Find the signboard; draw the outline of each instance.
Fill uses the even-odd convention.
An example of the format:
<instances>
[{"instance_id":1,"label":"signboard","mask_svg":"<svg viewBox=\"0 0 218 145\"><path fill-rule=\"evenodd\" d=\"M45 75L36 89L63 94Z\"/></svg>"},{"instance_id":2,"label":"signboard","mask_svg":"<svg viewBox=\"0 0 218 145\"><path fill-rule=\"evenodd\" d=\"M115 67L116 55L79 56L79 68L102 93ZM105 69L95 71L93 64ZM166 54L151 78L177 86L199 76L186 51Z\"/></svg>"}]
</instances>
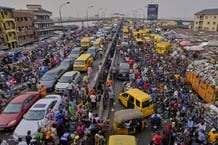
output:
<instances>
[{"instance_id":1,"label":"signboard","mask_svg":"<svg viewBox=\"0 0 218 145\"><path fill-rule=\"evenodd\" d=\"M148 4L147 9L147 19L150 20L157 20L158 16L158 4Z\"/></svg>"}]
</instances>

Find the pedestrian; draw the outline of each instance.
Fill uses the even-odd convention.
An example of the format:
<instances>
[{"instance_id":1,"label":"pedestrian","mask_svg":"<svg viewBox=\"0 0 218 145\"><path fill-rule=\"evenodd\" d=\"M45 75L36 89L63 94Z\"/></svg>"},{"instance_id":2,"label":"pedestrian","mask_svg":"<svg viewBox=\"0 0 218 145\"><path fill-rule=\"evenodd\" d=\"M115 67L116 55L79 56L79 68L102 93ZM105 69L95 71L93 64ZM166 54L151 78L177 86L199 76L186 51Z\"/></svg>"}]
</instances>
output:
<instances>
[{"instance_id":1,"label":"pedestrian","mask_svg":"<svg viewBox=\"0 0 218 145\"><path fill-rule=\"evenodd\" d=\"M54 141L54 145L58 145L60 141L59 138L57 131L57 127L56 124L53 123L50 130L51 130L51 135Z\"/></svg>"},{"instance_id":2,"label":"pedestrian","mask_svg":"<svg viewBox=\"0 0 218 145\"><path fill-rule=\"evenodd\" d=\"M67 94L68 98L69 98L73 97L72 96L73 85L71 81L70 80L67 86L68 92L68 96Z\"/></svg>"},{"instance_id":3,"label":"pedestrian","mask_svg":"<svg viewBox=\"0 0 218 145\"><path fill-rule=\"evenodd\" d=\"M110 90L108 90L108 93L110 101L110 106L113 106L114 100L114 93Z\"/></svg>"},{"instance_id":4,"label":"pedestrian","mask_svg":"<svg viewBox=\"0 0 218 145\"><path fill-rule=\"evenodd\" d=\"M170 126L168 125L166 126L168 127L163 130L163 135L162 144L165 145L169 145L171 141L172 133L170 129Z\"/></svg>"},{"instance_id":5,"label":"pedestrian","mask_svg":"<svg viewBox=\"0 0 218 145\"><path fill-rule=\"evenodd\" d=\"M87 72L88 70L87 74L88 72L88 78L90 78L91 74L93 71L92 72L92 68L93 67L89 66Z\"/></svg>"},{"instance_id":6,"label":"pedestrian","mask_svg":"<svg viewBox=\"0 0 218 145\"><path fill-rule=\"evenodd\" d=\"M102 136L102 131L98 131L100 132L96 133L95 138L95 145L103 145L105 141L105 139L103 135Z\"/></svg>"},{"instance_id":7,"label":"pedestrian","mask_svg":"<svg viewBox=\"0 0 218 145\"><path fill-rule=\"evenodd\" d=\"M41 97L45 97L46 95L46 88L42 85L41 84L40 93Z\"/></svg>"},{"instance_id":8,"label":"pedestrian","mask_svg":"<svg viewBox=\"0 0 218 145\"><path fill-rule=\"evenodd\" d=\"M90 96L91 102L92 111L93 110L95 110L97 106L97 101L96 103L97 99L97 98L95 94L93 94Z\"/></svg>"},{"instance_id":9,"label":"pedestrian","mask_svg":"<svg viewBox=\"0 0 218 145\"><path fill-rule=\"evenodd\" d=\"M22 141L22 138L18 138L18 145L26 145L28 144L24 141Z\"/></svg>"},{"instance_id":10,"label":"pedestrian","mask_svg":"<svg viewBox=\"0 0 218 145\"><path fill-rule=\"evenodd\" d=\"M32 139L31 134L31 130L27 131L27 136L25 137L27 145L30 145L30 143Z\"/></svg>"},{"instance_id":11,"label":"pedestrian","mask_svg":"<svg viewBox=\"0 0 218 145\"><path fill-rule=\"evenodd\" d=\"M152 144L152 142L156 145L160 145L161 143L162 135L161 137L160 132L156 132L158 133L153 136L153 141L149 144Z\"/></svg>"}]
</instances>

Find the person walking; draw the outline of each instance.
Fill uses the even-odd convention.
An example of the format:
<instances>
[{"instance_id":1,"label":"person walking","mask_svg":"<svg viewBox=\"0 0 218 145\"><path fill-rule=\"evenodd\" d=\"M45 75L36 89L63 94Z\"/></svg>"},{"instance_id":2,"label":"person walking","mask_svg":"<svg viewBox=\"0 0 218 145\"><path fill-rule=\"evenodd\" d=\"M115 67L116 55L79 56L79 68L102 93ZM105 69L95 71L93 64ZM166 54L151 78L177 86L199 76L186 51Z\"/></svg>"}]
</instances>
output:
<instances>
[{"instance_id":1,"label":"person walking","mask_svg":"<svg viewBox=\"0 0 218 145\"><path fill-rule=\"evenodd\" d=\"M70 80L67 86L68 92L67 96L69 97L67 98L71 98L72 97L72 93L73 85L71 81Z\"/></svg>"},{"instance_id":2,"label":"person walking","mask_svg":"<svg viewBox=\"0 0 218 145\"><path fill-rule=\"evenodd\" d=\"M166 126L168 127L163 130L163 135L162 144L165 145L169 145L171 141L172 133L170 129L170 126L168 125Z\"/></svg>"},{"instance_id":3,"label":"person walking","mask_svg":"<svg viewBox=\"0 0 218 145\"><path fill-rule=\"evenodd\" d=\"M97 102L96 104L97 98L95 94L93 94L90 96L91 102L92 111L93 110L95 110L97 106Z\"/></svg>"},{"instance_id":4,"label":"person walking","mask_svg":"<svg viewBox=\"0 0 218 145\"><path fill-rule=\"evenodd\" d=\"M110 90L108 90L108 93L110 101L110 106L113 106L114 100L114 93Z\"/></svg>"},{"instance_id":5,"label":"person walking","mask_svg":"<svg viewBox=\"0 0 218 145\"><path fill-rule=\"evenodd\" d=\"M92 72L92 67L90 65L88 68L88 73L87 71L88 75L88 78L90 78L91 74L93 71Z\"/></svg>"}]
</instances>

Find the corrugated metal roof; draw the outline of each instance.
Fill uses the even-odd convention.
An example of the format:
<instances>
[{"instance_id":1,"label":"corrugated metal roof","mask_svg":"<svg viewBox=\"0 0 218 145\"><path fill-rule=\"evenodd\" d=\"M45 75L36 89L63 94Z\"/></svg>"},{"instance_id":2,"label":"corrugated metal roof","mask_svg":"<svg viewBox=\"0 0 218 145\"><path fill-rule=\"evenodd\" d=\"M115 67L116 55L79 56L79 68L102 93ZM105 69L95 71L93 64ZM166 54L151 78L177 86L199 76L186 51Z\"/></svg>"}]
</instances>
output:
<instances>
[{"instance_id":1,"label":"corrugated metal roof","mask_svg":"<svg viewBox=\"0 0 218 145\"><path fill-rule=\"evenodd\" d=\"M212 9L205 9L194 14L217 14L218 16L218 9L216 8Z\"/></svg>"},{"instance_id":2,"label":"corrugated metal roof","mask_svg":"<svg viewBox=\"0 0 218 145\"><path fill-rule=\"evenodd\" d=\"M14 8L7 7L3 6L0 6L0 9L5 9L10 10L14 10Z\"/></svg>"}]
</instances>

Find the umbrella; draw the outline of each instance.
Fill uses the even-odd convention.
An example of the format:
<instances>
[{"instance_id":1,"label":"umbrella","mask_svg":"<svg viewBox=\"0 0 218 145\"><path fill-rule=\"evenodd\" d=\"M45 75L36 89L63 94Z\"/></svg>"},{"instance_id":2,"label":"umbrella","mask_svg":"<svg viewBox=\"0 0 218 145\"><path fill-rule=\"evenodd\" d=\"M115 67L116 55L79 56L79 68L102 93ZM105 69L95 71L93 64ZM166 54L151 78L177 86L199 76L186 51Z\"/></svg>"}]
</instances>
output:
<instances>
[{"instance_id":1,"label":"umbrella","mask_svg":"<svg viewBox=\"0 0 218 145\"><path fill-rule=\"evenodd\" d=\"M5 52L1 51L0 52L0 56L5 56L7 54Z\"/></svg>"},{"instance_id":2,"label":"umbrella","mask_svg":"<svg viewBox=\"0 0 218 145\"><path fill-rule=\"evenodd\" d=\"M199 51L204 50L204 48L200 46L193 46L189 49L193 51Z\"/></svg>"},{"instance_id":3,"label":"umbrella","mask_svg":"<svg viewBox=\"0 0 218 145\"><path fill-rule=\"evenodd\" d=\"M186 41L184 40L180 42L180 45L183 46L191 46L192 45L190 41Z\"/></svg>"}]
</instances>

